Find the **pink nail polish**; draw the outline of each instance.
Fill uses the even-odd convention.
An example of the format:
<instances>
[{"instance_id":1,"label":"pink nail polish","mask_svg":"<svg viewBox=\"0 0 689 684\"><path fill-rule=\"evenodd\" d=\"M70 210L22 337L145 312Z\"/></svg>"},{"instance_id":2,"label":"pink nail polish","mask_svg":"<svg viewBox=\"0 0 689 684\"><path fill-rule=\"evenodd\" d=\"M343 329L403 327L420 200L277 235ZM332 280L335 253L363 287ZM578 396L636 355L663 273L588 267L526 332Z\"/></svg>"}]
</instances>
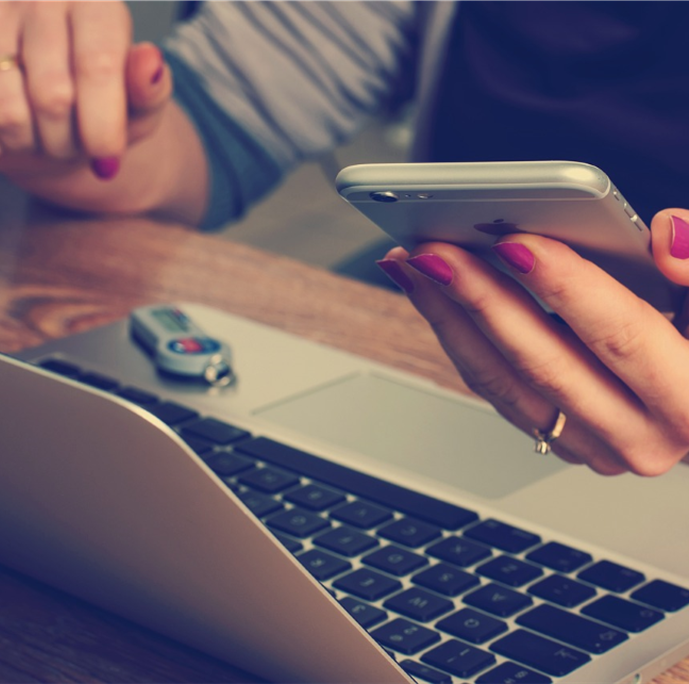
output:
<instances>
[{"instance_id":1,"label":"pink nail polish","mask_svg":"<svg viewBox=\"0 0 689 684\"><path fill-rule=\"evenodd\" d=\"M120 161L118 157L108 157L106 158L94 158L91 162L91 168L94 174L101 180L109 180L115 177L119 171Z\"/></svg>"},{"instance_id":2,"label":"pink nail polish","mask_svg":"<svg viewBox=\"0 0 689 684\"><path fill-rule=\"evenodd\" d=\"M387 276L399 287L407 294L413 292L414 288L413 282L405 272L399 263L393 259L384 259L375 262Z\"/></svg>"},{"instance_id":3,"label":"pink nail polish","mask_svg":"<svg viewBox=\"0 0 689 684\"><path fill-rule=\"evenodd\" d=\"M671 216L672 230L670 253L673 257L684 260L689 258L689 223L677 216Z\"/></svg>"},{"instance_id":4,"label":"pink nail polish","mask_svg":"<svg viewBox=\"0 0 689 684\"><path fill-rule=\"evenodd\" d=\"M151 78L151 84L154 85L158 83L162 78L164 73L164 66L162 63L157 70L154 73Z\"/></svg>"},{"instance_id":5,"label":"pink nail polish","mask_svg":"<svg viewBox=\"0 0 689 684\"><path fill-rule=\"evenodd\" d=\"M408 264L421 273L438 284L446 286L452 283L454 278L454 274L451 268L440 256L432 254L422 254L406 260Z\"/></svg>"},{"instance_id":6,"label":"pink nail polish","mask_svg":"<svg viewBox=\"0 0 689 684\"><path fill-rule=\"evenodd\" d=\"M503 261L520 273L527 274L531 272L535 266L535 259L531 251L522 244L509 242L502 242L493 245L493 249Z\"/></svg>"}]
</instances>

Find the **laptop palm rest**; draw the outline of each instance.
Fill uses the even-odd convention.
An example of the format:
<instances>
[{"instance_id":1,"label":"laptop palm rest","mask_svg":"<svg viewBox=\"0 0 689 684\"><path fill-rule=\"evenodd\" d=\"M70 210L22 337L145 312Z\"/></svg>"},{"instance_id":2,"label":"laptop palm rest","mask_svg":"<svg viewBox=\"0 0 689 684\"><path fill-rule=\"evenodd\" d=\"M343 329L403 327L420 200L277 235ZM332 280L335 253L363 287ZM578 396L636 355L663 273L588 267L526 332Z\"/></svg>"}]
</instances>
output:
<instances>
[{"instance_id":1,"label":"laptop palm rest","mask_svg":"<svg viewBox=\"0 0 689 684\"><path fill-rule=\"evenodd\" d=\"M351 376L259 410L258 415L281 426L308 434L324 441L365 455L377 461L425 477L443 481L460 489L490 499L499 498L567 467L557 459L536 458L532 440L482 407L474 406L451 396L409 385L392 377L374 373Z\"/></svg>"}]
</instances>

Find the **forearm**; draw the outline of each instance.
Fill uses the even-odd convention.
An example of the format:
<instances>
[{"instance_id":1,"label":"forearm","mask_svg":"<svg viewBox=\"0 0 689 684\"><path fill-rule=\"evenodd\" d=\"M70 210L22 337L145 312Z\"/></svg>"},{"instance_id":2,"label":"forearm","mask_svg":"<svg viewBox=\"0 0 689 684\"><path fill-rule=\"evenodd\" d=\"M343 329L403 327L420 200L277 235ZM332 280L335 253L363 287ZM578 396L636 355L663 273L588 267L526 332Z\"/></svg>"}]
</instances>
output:
<instances>
[{"instance_id":1,"label":"forearm","mask_svg":"<svg viewBox=\"0 0 689 684\"><path fill-rule=\"evenodd\" d=\"M195 225L200 224L207 203L209 176L204 150L192 124L182 110L173 102L166 107L159 125L151 135L132 145L122 157L118 174L109 180L101 180L93 172L87 160L81 160L70 165L56 162L37 171L30 159L26 159L25 170L19 162L12 171L12 181L23 189L49 202L81 211L124 215L139 214L153 214Z\"/></svg>"}]
</instances>

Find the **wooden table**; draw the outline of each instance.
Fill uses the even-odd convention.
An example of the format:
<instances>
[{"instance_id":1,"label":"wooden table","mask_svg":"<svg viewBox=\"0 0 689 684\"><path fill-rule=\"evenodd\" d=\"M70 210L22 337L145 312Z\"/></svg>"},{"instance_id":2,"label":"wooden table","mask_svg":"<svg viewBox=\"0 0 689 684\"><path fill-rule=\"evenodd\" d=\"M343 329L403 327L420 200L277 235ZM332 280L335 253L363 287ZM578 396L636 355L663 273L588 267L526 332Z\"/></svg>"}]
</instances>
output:
<instances>
[{"instance_id":1,"label":"wooden table","mask_svg":"<svg viewBox=\"0 0 689 684\"><path fill-rule=\"evenodd\" d=\"M173 225L163 225L143 219L88 220L29 208L21 197L13 196L0 201L0 351L11 352L120 319L133 307L154 302L194 301L212 306L433 379L449 387L463 387L426 326L401 295L367 286L305 265ZM256 682L252 676L0 566L0 683L17 684L27 682L189 683ZM659 684L689 683L689 658L655 680Z\"/></svg>"}]
</instances>

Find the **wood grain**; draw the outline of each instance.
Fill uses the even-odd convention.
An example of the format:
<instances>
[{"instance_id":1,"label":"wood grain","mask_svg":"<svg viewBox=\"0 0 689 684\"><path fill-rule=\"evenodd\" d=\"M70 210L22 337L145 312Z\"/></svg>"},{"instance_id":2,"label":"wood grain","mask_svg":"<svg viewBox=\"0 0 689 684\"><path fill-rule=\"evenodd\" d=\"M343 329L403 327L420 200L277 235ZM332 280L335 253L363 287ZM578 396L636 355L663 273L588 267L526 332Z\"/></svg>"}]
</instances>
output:
<instances>
[{"instance_id":1,"label":"wood grain","mask_svg":"<svg viewBox=\"0 0 689 684\"><path fill-rule=\"evenodd\" d=\"M88 220L37 212L23 204L0 215L0 351L11 352L123 318L135 306L157 302L198 301L425 377L449 388L464 388L427 327L403 296L342 278L325 271L173 225L164 225L141 219ZM5 684L35 682L151 683L156 682L256 682L250 675L9 570L0 568L0 682ZM656 679L657 684L689 683L689 658Z\"/></svg>"}]
</instances>

